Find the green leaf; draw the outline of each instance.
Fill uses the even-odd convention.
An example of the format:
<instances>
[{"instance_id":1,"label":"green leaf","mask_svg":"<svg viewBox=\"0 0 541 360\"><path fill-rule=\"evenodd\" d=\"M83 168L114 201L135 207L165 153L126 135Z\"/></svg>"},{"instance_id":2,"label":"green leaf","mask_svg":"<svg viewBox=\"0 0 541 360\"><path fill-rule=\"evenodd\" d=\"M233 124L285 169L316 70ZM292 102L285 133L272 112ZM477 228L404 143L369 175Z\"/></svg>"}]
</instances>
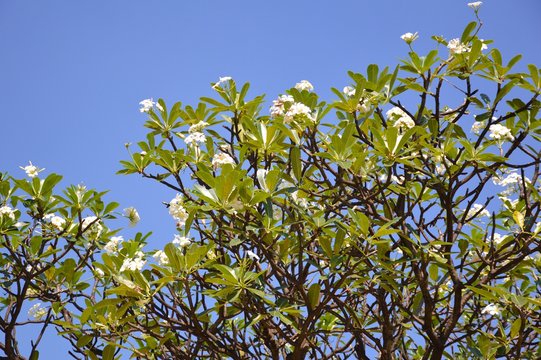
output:
<instances>
[{"instance_id":1,"label":"green leaf","mask_svg":"<svg viewBox=\"0 0 541 360\"><path fill-rule=\"evenodd\" d=\"M321 292L321 288L319 284L320 283L315 283L310 286L310 287L308 291L308 303L309 307L311 310L315 309L318 305L320 300Z\"/></svg>"},{"instance_id":2,"label":"green leaf","mask_svg":"<svg viewBox=\"0 0 541 360\"><path fill-rule=\"evenodd\" d=\"M235 274L234 270L227 266L222 264L215 264L213 267L217 270L223 275L223 279L232 284L237 284L239 281L236 274Z\"/></svg>"},{"instance_id":3,"label":"green leaf","mask_svg":"<svg viewBox=\"0 0 541 360\"><path fill-rule=\"evenodd\" d=\"M295 177L297 181L301 180L302 169L301 160L300 148L295 146L291 148L290 153L290 158L292 170Z\"/></svg>"},{"instance_id":4,"label":"green leaf","mask_svg":"<svg viewBox=\"0 0 541 360\"><path fill-rule=\"evenodd\" d=\"M39 251L41 247L43 240L44 239L40 236L34 236L31 240L30 242L32 254L38 254Z\"/></svg>"},{"instance_id":5,"label":"green leaf","mask_svg":"<svg viewBox=\"0 0 541 360\"><path fill-rule=\"evenodd\" d=\"M477 40L474 40L471 48L468 54L468 65L471 69L473 67L475 63L478 59L480 54L481 54L481 49L483 44L480 40L476 39Z\"/></svg>"},{"instance_id":6,"label":"green leaf","mask_svg":"<svg viewBox=\"0 0 541 360\"><path fill-rule=\"evenodd\" d=\"M516 81L511 81L504 86L503 86L497 94L496 99L495 97L494 103L497 103L507 95L514 87L516 83Z\"/></svg>"},{"instance_id":7,"label":"green leaf","mask_svg":"<svg viewBox=\"0 0 541 360\"><path fill-rule=\"evenodd\" d=\"M460 42L465 43L469 42L471 33L475 28L477 26L477 22L473 21L474 22L471 22L467 25L462 34Z\"/></svg>"},{"instance_id":8,"label":"green leaf","mask_svg":"<svg viewBox=\"0 0 541 360\"><path fill-rule=\"evenodd\" d=\"M510 330L510 338L513 339L517 336L521 328L522 322L521 318L517 318L513 323Z\"/></svg>"},{"instance_id":9,"label":"green leaf","mask_svg":"<svg viewBox=\"0 0 541 360\"><path fill-rule=\"evenodd\" d=\"M514 211L513 214L513 218L515 221L515 222L521 229L522 231L524 228L524 219L525 221L524 215L522 212L518 211Z\"/></svg>"},{"instance_id":10,"label":"green leaf","mask_svg":"<svg viewBox=\"0 0 541 360\"><path fill-rule=\"evenodd\" d=\"M52 173L45 179L42 188L42 194L47 194L51 193L54 186L58 184L62 179L62 176Z\"/></svg>"},{"instance_id":11,"label":"green leaf","mask_svg":"<svg viewBox=\"0 0 541 360\"><path fill-rule=\"evenodd\" d=\"M439 277L438 273L439 271L439 267L435 264L431 264L429 267L429 273L430 277L433 281L437 281Z\"/></svg>"},{"instance_id":12,"label":"green leaf","mask_svg":"<svg viewBox=\"0 0 541 360\"><path fill-rule=\"evenodd\" d=\"M77 343L76 343L79 348L83 347L90 343L90 342L93 338L93 336L89 335L82 335L82 336L78 338Z\"/></svg>"},{"instance_id":13,"label":"green leaf","mask_svg":"<svg viewBox=\"0 0 541 360\"><path fill-rule=\"evenodd\" d=\"M319 238L318 236L318 241L324 252L327 256L327 257L332 258L333 254L333 251L331 245L331 240L326 236L320 236Z\"/></svg>"},{"instance_id":14,"label":"green leaf","mask_svg":"<svg viewBox=\"0 0 541 360\"><path fill-rule=\"evenodd\" d=\"M111 344L110 344L106 346L103 351L103 355L102 360L113 360L114 358L115 350L115 346Z\"/></svg>"}]
</instances>

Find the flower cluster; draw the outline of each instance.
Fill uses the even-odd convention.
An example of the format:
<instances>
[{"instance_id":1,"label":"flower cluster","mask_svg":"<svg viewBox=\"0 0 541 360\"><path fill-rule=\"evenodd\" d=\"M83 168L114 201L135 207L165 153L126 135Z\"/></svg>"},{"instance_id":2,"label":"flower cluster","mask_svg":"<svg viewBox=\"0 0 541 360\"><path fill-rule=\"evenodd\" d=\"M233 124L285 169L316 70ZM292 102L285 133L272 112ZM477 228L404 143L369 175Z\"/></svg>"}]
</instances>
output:
<instances>
[{"instance_id":1,"label":"flower cluster","mask_svg":"<svg viewBox=\"0 0 541 360\"><path fill-rule=\"evenodd\" d=\"M399 185L403 185L405 178L403 175L398 176L394 175L391 175L390 179L391 183L397 184ZM386 183L388 180L389 179L387 174L383 174L379 176L379 181L383 183Z\"/></svg>"},{"instance_id":2,"label":"flower cluster","mask_svg":"<svg viewBox=\"0 0 541 360\"><path fill-rule=\"evenodd\" d=\"M140 109L139 109L141 113L148 113L155 107L159 110L163 112L165 109L161 106L159 102L154 102L152 98L143 100L139 103L140 105Z\"/></svg>"},{"instance_id":3,"label":"flower cluster","mask_svg":"<svg viewBox=\"0 0 541 360\"><path fill-rule=\"evenodd\" d=\"M475 216L482 217L490 217L490 213L483 205L479 204L474 204L470 209L467 214L467 218L471 218Z\"/></svg>"},{"instance_id":4,"label":"flower cluster","mask_svg":"<svg viewBox=\"0 0 541 360\"><path fill-rule=\"evenodd\" d=\"M293 121L293 120L298 121L308 120L314 123L315 119L310 108L302 103L296 103L293 103L285 114L284 119L284 123L289 123Z\"/></svg>"},{"instance_id":5,"label":"flower cluster","mask_svg":"<svg viewBox=\"0 0 541 360\"><path fill-rule=\"evenodd\" d=\"M190 126L189 131L190 134L197 133L201 133L203 129L210 125L207 122L203 121L199 121L199 122Z\"/></svg>"},{"instance_id":6,"label":"flower cluster","mask_svg":"<svg viewBox=\"0 0 541 360\"><path fill-rule=\"evenodd\" d=\"M355 88L354 88L351 86L345 86L343 89L343 93L348 96L351 97L355 96L356 92Z\"/></svg>"},{"instance_id":7,"label":"flower cluster","mask_svg":"<svg viewBox=\"0 0 541 360\"><path fill-rule=\"evenodd\" d=\"M181 195L177 194L174 199L172 199L169 203L169 214L177 221L177 225L179 226L183 226L186 221L188 217L188 213L184 207L184 203Z\"/></svg>"},{"instance_id":8,"label":"flower cluster","mask_svg":"<svg viewBox=\"0 0 541 360\"><path fill-rule=\"evenodd\" d=\"M29 161L29 165L23 167L19 167L27 173L25 174L31 178L37 177L39 173L46 169L40 169L34 165L33 165L31 161Z\"/></svg>"},{"instance_id":9,"label":"flower cluster","mask_svg":"<svg viewBox=\"0 0 541 360\"><path fill-rule=\"evenodd\" d=\"M407 128L411 128L415 126L414 120L404 111L398 107L394 107L389 110L386 113L388 120L393 120L395 121L393 126L402 129Z\"/></svg>"},{"instance_id":10,"label":"flower cluster","mask_svg":"<svg viewBox=\"0 0 541 360\"><path fill-rule=\"evenodd\" d=\"M516 172L512 172L504 178L498 177L493 178L493 182L495 185L504 186L511 186L516 184L520 184L522 181L522 176ZM528 183L531 181L529 179L525 177L525 182Z\"/></svg>"},{"instance_id":11,"label":"flower cluster","mask_svg":"<svg viewBox=\"0 0 541 360\"><path fill-rule=\"evenodd\" d=\"M104 247L104 250L109 254L115 254L118 252L119 246L123 241L124 240L122 236L113 236L107 243Z\"/></svg>"},{"instance_id":12,"label":"flower cluster","mask_svg":"<svg viewBox=\"0 0 541 360\"><path fill-rule=\"evenodd\" d=\"M145 99L140 102L140 112L143 113L148 113L153 108L156 103L154 102L152 98L148 99Z\"/></svg>"},{"instance_id":13,"label":"flower cluster","mask_svg":"<svg viewBox=\"0 0 541 360\"><path fill-rule=\"evenodd\" d=\"M42 307L40 303L35 303L28 311L28 316L36 320L40 320L45 316L46 316L48 311L47 309Z\"/></svg>"},{"instance_id":14,"label":"flower cluster","mask_svg":"<svg viewBox=\"0 0 541 360\"><path fill-rule=\"evenodd\" d=\"M106 275L105 274L103 270L99 268L95 268L94 271L95 276L98 278L102 278Z\"/></svg>"},{"instance_id":15,"label":"flower cluster","mask_svg":"<svg viewBox=\"0 0 541 360\"><path fill-rule=\"evenodd\" d=\"M191 243L192 242L190 238L178 235L179 234L175 234L172 243L176 245L180 248L183 248L189 246Z\"/></svg>"},{"instance_id":16,"label":"flower cluster","mask_svg":"<svg viewBox=\"0 0 541 360\"><path fill-rule=\"evenodd\" d=\"M494 124L489 127L489 129L491 132L489 136L491 138L498 141L503 140L506 138L512 141L516 138L512 135L510 129L500 124Z\"/></svg>"},{"instance_id":17,"label":"flower cluster","mask_svg":"<svg viewBox=\"0 0 541 360\"><path fill-rule=\"evenodd\" d=\"M10 207L6 205L7 206L4 206L0 207L0 216L6 215L7 216L12 220L15 220L15 210Z\"/></svg>"},{"instance_id":18,"label":"flower cluster","mask_svg":"<svg viewBox=\"0 0 541 360\"><path fill-rule=\"evenodd\" d=\"M200 142L201 143L202 143L206 141L206 137L204 133L200 132L193 132L184 139L185 143L189 146L194 147L198 147Z\"/></svg>"},{"instance_id":19,"label":"flower cluster","mask_svg":"<svg viewBox=\"0 0 541 360\"><path fill-rule=\"evenodd\" d=\"M410 44L418 38L418 32L413 33L407 32L401 36L401 39L407 43L408 45Z\"/></svg>"},{"instance_id":20,"label":"flower cluster","mask_svg":"<svg viewBox=\"0 0 541 360\"><path fill-rule=\"evenodd\" d=\"M133 258L126 258L123 263L119 271L122 272L126 270L137 271L141 271L145 264L146 264L146 260L144 260L144 253L138 250Z\"/></svg>"},{"instance_id":21,"label":"flower cluster","mask_svg":"<svg viewBox=\"0 0 541 360\"><path fill-rule=\"evenodd\" d=\"M484 129L486 126L486 121L475 121L472 126L471 128L471 132L478 135L482 129Z\"/></svg>"},{"instance_id":22,"label":"flower cluster","mask_svg":"<svg viewBox=\"0 0 541 360\"><path fill-rule=\"evenodd\" d=\"M82 223L81 223L83 230L89 238L93 239L97 239L101 234L103 230L103 226L101 224L99 219L95 216L90 216L82 219Z\"/></svg>"},{"instance_id":23,"label":"flower cluster","mask_svg":"<svg viewBox=\"0 0 541 360\"><path fill-rule=\"evenodd\" d=\"M53 226L59 230L61 230L63 229L66 222L67 221L63 218L54 214L46 214L43 218L45 221L50 222Z\"/></svg>"},{"instance_id":24,"label":"flower cluster","mask_svg":"<svg viewBox=\"0 0 541 360\"><path fill-rule=\"evenodd\" d=\"M496 245L501 243L505 238L506 237L498 233L494 233L493 238L494 244L496 244Z\"/></svg>"},{"instance_id":25,"label":"flower cluster","mask_svg":"<svg viewBox=\"0 0 541 360\"><path fill-rule=\"evenodd\" d=\"M300 91L305 91L303 90L311 91L315 88L313 86L309 81L305 80L301 80L300 82L295 85L295 88Z\"/></svg>"},{"instance_id":26,"label":"flower cluster","mask_svg":"<svg viewBox=\"0 0 541 360\"><path fill-rule=\"evenodd\" d=\"M161 265L168 265L169 263L168 258L165 252L161 250L159 250L154 253L153 258Z\"/></svg>"},{"instance_id":27,"label":"flower cluster","mask_svg":"<svg viewBox=\"0 0 541 360\"><path fill-rule=\"evenodd\" d=\"M451 55L465 53L470 51L470 47L467 44L461 43L460 39L456 38L449 41L447 47L450 51Z\"/></svg>"},{"instance_id":28,"label":"flower cluster","mask_svg":"<svg viewBox=\"0 0 541 360\"><path fill-rule=\"evenodd\" d=\"M234 160L229 154L222 152L214 155L212 161L212 165L214 169L215 170L216 170L220 167L227 164L235 165L235 161Z\"/></svg>"},{"instance_id":29,"label":"flower cluster","mask_svg":"<svg viewBox=\"0 0 541 360\"><path fill-rule=\"evenodd\" d=\"M294 103L294 99L293 96L289 95L280 95L278 99L274 100L273 99L273 104L270 109L270 113L272 117L283 116L285 113L285 107L286 103Z\"/></svg>"},{"instance_id":30,"label":"flower cluster","mask_svg":"<svg viewBox=\"0 0 541 360\"><path fill-rule=\"evenodd\" d=\"M128 207L123 210L123 214L129 221L129 225L133 227L134 226L140 221L140 217L138 211L133 207Z\"/></svg>"},{"instance_id":31,"label":"flower cluster","mask_svg":"<svg viewBox=\"0 0 541 360\"><path fill-rule=\"evenodd\" d=\"M435 170L438 175L442 175L445 174L446 170L446 166L442 163L441 162L437 162L435 168Z\"/></svg>"},{"instance_id":32,"label":"flower cluster","mask_svg":"<svg viewBox=\"0 0 541 360\"><path fill-rule=\"evenodd\" d=\"M495 316L500 314L500 310L498 306L495 304L489 304L482 309L481 313L484 314L488 314L492 316Z\"/></svg>"},{"instance_id":33,"label":"flower cluster","mask_svg":"<svg viewBox=\"0 0 541 360\"><path fill-rule=\"evenodd\" d=\"M482 1L475 1L477 2L472 2L467 4L467 6L473 9L474 11L478 11L478 10L482 4Z\"/></svg>"},{"instance_id":34,"label":"flower cluster","mask_svg":"<svg viewBox=\"0 0 541 360\"><path fill-rule=\"evenodd\" d=\"M507 188L499 194L506 196L512 193L517 190L517 184L520 188L522 185L522 177L519 173L515 172L510 172L506 177L496 176L493 179L494 185L503 186ZM530 179L524 176L524 183L531 183Z\"/></svg>"},{"instance_id":35,"label":"flower cluster","mask_svg":"<svg viewBox=\"0 0 541 360\"><path fill-rule=\"evenodd\" d=\"M247 252L246 250L246 255L252 260L259 261L260 259L260 257L256 254L253 252L249 250Z\"/></svg>"},{"instance_id":36,"label":"flower cluster","mask_svg":"<svg viewBox=\"0 0 541 360\"><path fill-rule=\"evenodd\" d=\"M224 76L226 77L219 77L219 81L212 85L212 88L216 90L219 88L225 83L233 80L232 77L228 76Z\"/></svg>"}]
</instances>

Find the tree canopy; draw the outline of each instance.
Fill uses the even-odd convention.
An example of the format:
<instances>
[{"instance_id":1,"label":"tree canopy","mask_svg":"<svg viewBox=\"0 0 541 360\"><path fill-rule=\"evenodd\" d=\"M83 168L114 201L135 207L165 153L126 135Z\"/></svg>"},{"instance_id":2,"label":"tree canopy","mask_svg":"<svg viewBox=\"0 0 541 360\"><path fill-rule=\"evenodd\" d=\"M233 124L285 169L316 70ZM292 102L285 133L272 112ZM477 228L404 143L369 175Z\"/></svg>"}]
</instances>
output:
<instances>
[{"instance_id":1,"label":"tree canopy","mask_svg":"<svg viewBox=\"0 0 541 360\"><path fill-rule=\"evenodd\" d=\"M491 41L478 38L482 23L478 17L480 2L469 4L476 17L456 40L433 36L436 48L424 55L414 51L418 33L401 36L410 51L395 69L371 65L363 72L349 72L351 83L334 90L336 97L330 104L320 99L312 84L304 79L272 101L270 110L263 96L249 96L249 85L224 76L212 85L216 97L204 97L194 106L148 99L140 103L148 136L134 146L127 146L128 159L121 161L120 175L134 174L162 184L171 195L164 204L179 232L162 248L150 248L147 233L124 239L115 219L125 215L133 225L140 219L136 208L118 209L119 204L104 202L103 193L80 185L59 189L60 175L44 172L32 163L22 168L28 176L0 175L0 257L1 349L9 359L24 359L15 330L30 324L40 327L27 358L38 359L40 338L52 327L69 342L70 354L77 359L113 359L125 356L142 359L496 359L541 357L541 266L540 109L541 71L533 64L515 72L520 55L505 60Z\"/></svg>"}]
</instances>

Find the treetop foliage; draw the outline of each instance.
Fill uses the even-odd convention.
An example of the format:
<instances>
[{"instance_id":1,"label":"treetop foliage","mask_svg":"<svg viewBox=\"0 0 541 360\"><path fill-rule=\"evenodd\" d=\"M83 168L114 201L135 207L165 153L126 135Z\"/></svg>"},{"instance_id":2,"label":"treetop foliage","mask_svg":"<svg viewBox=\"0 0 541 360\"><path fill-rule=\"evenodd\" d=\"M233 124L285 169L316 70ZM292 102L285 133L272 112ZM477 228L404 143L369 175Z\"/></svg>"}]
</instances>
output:
<instances>
[{"instance_id":1,"label":"treetop foliage","mask_svg":"<svg viewBox=\"0 0 541 360\"><path fill-rule=\"evenodd\" d=\"M23 168L29 179L3 174L0 178L0 245L2 349L8 358L23 359L15 330L32 324L40 329L31 344L29 359L39 358L38 344L44 331L53 326L69 343L73 358L116 359L124 355L142 359L350 359L477 359L537 358L541 357L540 206L541 121L539 117L541 72L534 64L515 71L520 55L506 61L491 41L480 39L479 2L469 4L476 17L455 40L433 36L436 49L421 55L413 48L420 34L405 33L402 37L410 51L395 69L370 65L363 73L349 72L351 83L342 89L332 89L337 98L329 104L321 100L310 81L303 80L274 99L268 112L264 96L249 96L249 85L224 76L212 85L216 97L204 97L194 106L148 99L140 103L148 135L134 147L127 145L128 159L121 161L120 175L136 174L164 185L166 222L176 223L177 233L164 247L151 248L144 233L125 240L113 220L124 215L134 225L140 218L134 207L118 211L118 204L103 201L104 193L78 186L57 189L62 176L46 173L31 163Z\"/></svg>"}]
</instances>

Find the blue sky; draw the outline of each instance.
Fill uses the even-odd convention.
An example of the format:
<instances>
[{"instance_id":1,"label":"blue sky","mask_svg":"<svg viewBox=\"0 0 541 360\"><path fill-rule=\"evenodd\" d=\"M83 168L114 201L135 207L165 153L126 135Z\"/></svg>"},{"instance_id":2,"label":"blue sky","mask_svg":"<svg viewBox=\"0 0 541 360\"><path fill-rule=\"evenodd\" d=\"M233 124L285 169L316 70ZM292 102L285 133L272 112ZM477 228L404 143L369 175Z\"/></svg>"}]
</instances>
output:
<instances>
[{"instance_id":1,"label":"blue sky","mask_svg":"<svg viewBox=\"0 0 541 360\"><path fill-rule=\"evenodd\" d=\"M175 232L174 224L161 203L175 196L171 191L136 176L118 176L119 160L126 158L124 143L143 140L145 116L139 113L138 104L141 99L162 97L169 103L180 100L185 104L196 104L198 97L213 95L209 84L222 76L232 76L239 82L252 82L252 95L266 93L268 101L302 79L310 80L325 100L332 100L331 87L341 88L348 83L347 70L363 72L370 63L394 66L409 48L399 39L402 33L419 31L420 37L415 44L416 49L430 49L434 44L430 35L441 35L448 39L459 37L465 25L474 19L473 11L466 6L467 1L318 1L139 1L18 1L0 0L0 41L3 49L0 58L0 169L22 177L25 173L18 168L31 161L40 167L64 175L63 185L83 183L92 188L111 191L107 199L120 202L122 207L135 206L141 215L140 231L154 231L149 247L161 247ZM514 1L486 0L480 11L484 26L479 37L494 40L506 60L518 53L524 54L521 66L531 63L541 65L540 30L538 16L541 12L541 2L534 0ZM43 359L58 351L50 342L42 350Z\"/></svg>"}]
</instances>

